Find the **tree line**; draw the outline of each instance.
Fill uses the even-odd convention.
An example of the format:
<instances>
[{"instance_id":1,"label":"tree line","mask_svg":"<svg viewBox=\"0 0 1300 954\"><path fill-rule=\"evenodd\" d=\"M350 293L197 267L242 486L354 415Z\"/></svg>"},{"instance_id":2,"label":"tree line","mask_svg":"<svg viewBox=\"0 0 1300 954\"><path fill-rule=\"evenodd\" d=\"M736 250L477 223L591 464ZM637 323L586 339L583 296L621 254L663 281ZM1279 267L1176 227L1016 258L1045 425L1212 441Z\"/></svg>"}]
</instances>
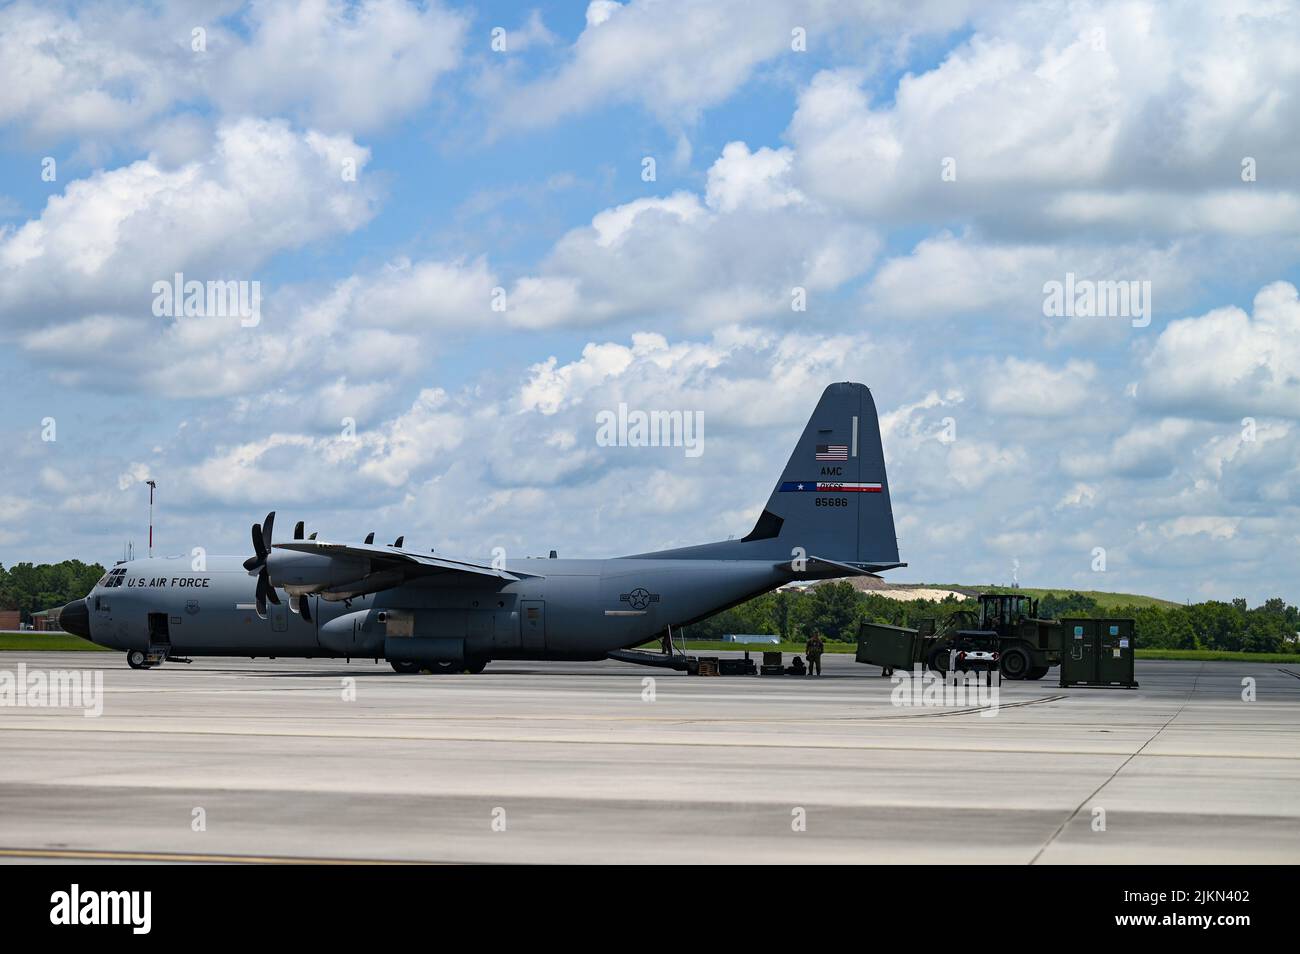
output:
<instances>
[{"instance_id":1,"label":"tree line","mask_svg":"<svg viewBox=\"0 0 1300 954\"><path fill-rule=\"evenodd\" d=\"M1045 594L1039 602L1040 617L1134 618L1136 645L1147 648L1196 649L1256 652L1282 652L1296 649L1300 610L1275 597L1252 609L1243 598L1229 602L1213 601L1177 606L1152 605L1104 607L1087 594L1067 592ZM949 596L942 601L898 600L857 590L847 582L828 582L805 590L770 593L751 599L687 628L687 637L695 639L719 638L726 634L775 634L788 641L803 642L813 630L830 639L855 641L859 623L865 621L912 628L923 618L942 618L957 610L974 608L974 600L961 601Z\"/></svg>"},{"instance_id":2,"label":"tree line","mask_svg":"<svg viewBox=\"0 0 1300 954\"><path fill-rule=\"evenodd\" d=\"M24 623L31 622L33 612L61 606L71 601L85 597L98 580L106 573L105 568L98 564L86 564L77 560L68 560L55 564L19 563L8 569L0 564L0 610L19 610Z\"/></svg>"}]
</instances>

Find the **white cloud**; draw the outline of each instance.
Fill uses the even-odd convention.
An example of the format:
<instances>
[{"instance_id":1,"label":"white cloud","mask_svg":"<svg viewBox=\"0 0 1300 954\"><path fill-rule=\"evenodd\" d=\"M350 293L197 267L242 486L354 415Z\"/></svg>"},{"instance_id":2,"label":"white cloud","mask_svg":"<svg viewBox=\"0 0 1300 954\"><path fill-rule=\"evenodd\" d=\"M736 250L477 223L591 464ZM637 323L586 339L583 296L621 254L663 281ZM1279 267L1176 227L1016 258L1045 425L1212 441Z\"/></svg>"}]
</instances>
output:
<instances>
[{"instance_id":1,"label":"white cloud","mask_svg":"<svg viewBox=\"0 0 1300 954\"><path fill-rule=\"evenodd\" d=\"M505 46L499 52L507 54L514 54L541 46L546 47L552 46L559 42L559 38L546 27L540 10L533 9L529 13L522 27L506 31Z\"/></svg>"},{"instance_id":2,"label":"white cloud","mask_svg":"<svg viewBox=\"0 0 1300 954\"><path fill-rule=\"evenodd\" d=\"M789 182L792 159L791 150L784 148L776 150L763 147L752 153L744 142L732 142L725 146L719 158L709 170L706 200L710 207L723 212L732 212L741 207L763 211L803 203L803 197Z\"/></svg>"},{"instance_id":3,"label":"white cloud","mask_svg":"<svg viewBox=\"0 0 1300 954\"><path fill-rule=\"evenodd\" d=\"M38 138L53 138L68 134L91 135L116 132L141 126L195 88L194 61L183 56L179 44L158 43L157 14L138 9L87 8L76 18L56 10L22 2L0 9L0 122L27 125ZM189 28L171 35L189 39ZM177 25L164 11L164 22Z\"/></svg>"},{"instance_id":4,"label":"white cloud","mask_svg":"<svg viewBox=\"0 0 1300 954\"><path fill-rule=\"evenodd\" d=\"M1212 516L1183 516L1161 523L1158 528L1159 532L1169 539L1203 534L1214 540L1229 540L1236 536L1240 521L1232 518Z\"/></svg>"},{"instance_id":5,"label":"white cloud","mask_svg":"<svg viewBox=\"0 0 1300 954\"><path fill-rule=\"evenodd\" d=\"M705 198L686 191L634 200L596 213L589 227L574 228L561 237L535 273L515 282L506 316L508 323L529 327L593 324L646 315L714 327L746 320L792 315L796 287L806 290L809 313L816 314L816 294L834 290L869 269L880 243L872 230L839 221L836 216L808 202L783 182L789 154L764 148L752 154L742 142L729 144L711 169Z\"/></svg>"},{"instance_id":6,"label":"white cloud","mask_svg":"<svg viewBox=\"0 0 1300 954\"><path fill-rule=\"evenodd\" d=\"M568 115L613 102L639 101L656 115L671 123L693 120L703 108L725 100L746 79L757 64L788 47L789 19L779 7L728 2L717 4L632 2L620 7L589 8L588 25L573 45L569 59L550 76L523 86L510 84L503 88L492 114L499 129L526 129L546 125Z\"/></svg>"},{"instance_id":7,"label":"white cloud","mask_svg":"<svg viewBox=\"0 0 1300 954\"><path fill-rule=\"evenodd\" d=\"M587 6L586 26L555 70L538 79L521 83L505 76L492 77L487 85L493 92L492 114L497 132L537 128L592 109L630 102L638 103L674 130L695 121L704 110L728 99L764 64L786 56L805 55L792 51L792 29L804 28L813 47L830 48L838 31L848 35L859 32L874 39L886 26L907 34L952 29L961 22L964 3L924 2L898 7L870 2L809 2L786 0L757 4L736 0L699 3L688 0L636 0L623 4L598 1Z\"/></svg>"},{"instance_id":8,"label":"white cloud","mask_svg":"<svg viewBox=\"0 0 1300 954\"><path fill-rule=\"evenodd\" d=\"M609 20L622 6L617 0L591 0L587 8L585 17L587 26L592 27L597 26Z\"/></svg>"},{"instance_id":9,"label":"white cloud","mask_svg":"<svg viewBox=\"0 0 1300 954\"><path fill-rule=\"evenodd\" d=\"M1073 359L1060 368L1053 368L1040 362L1010 357L991 368L983 375L983 394L985 406L996 414L1030 417L1058 418L1077 413L1089 402L1097 403L1097 396L1093 384L1098 372L1094 364Z\"/></svg>"},{"instance_id":10,"label":"white cloud","mask_svg":"<svg viewBox=\"0 0 1300 954\"><path fill-rule=\"evenodd\" d=\"M760 483L773 478L825 384L853 377L879 351L862 338L785 335L739 336L724 332L705 340L671 342L659 334L635 334L629 343L589 343L576 360L561 365L554 357L532 366L520 381L491 395L473 387L454 395L438 388L424 388L409 407L384 420L359 420L354 440L346 440L332 424L323 437L281 429L267 438L224 447L194 468L193 477L203 494L228 503L275 486L295 500L316 491L285 491L296 478L311 486L311 472L330 470L321 495L351 484L365 500L396 503L414 486L445 480L471 481L475 499L490 487L571 486L575 493L610 467L660 468L668 448L604 448L596 445L596 412L626 403L631 407L704 413L706 456L731 457L747 466L761 458L772 471ZM317 389L309 398L336 413L370 397L369 387L356 395L352 384L340 379ZM746 446L732 453L735 440L773 426L795 428L785 441ZM657 478L661 504L678 484L666 473ZM249 407L249 414L278 416L273 406Z\"/></svg>"},{"instance_id":11,"label":"white cloud","mask_svg":"<svg viewBox=\"0 0 1300 954\"><path fill-rule=\"evenodd\" d=\"M948 476L957 487L966 490L981 488L995 478L1021 472L1028 462L1028 456L1024 448L1016 445L1002 446L990 441L959 440L952 445L948 457Z\"/></svg>"},{"instance_id":12,"label":"white cloud","mask_svg":"<svg viewBox=\"0 0 1300 954\"><path fill-rule=\"evenodd\" d=\"M1300 172L1288 158L1300 147L1300 96L1300 66L1284 40L1300 27L1300 13L1294 5L1171 7L1162 4L1122 0L1112 3L985 6L973 15L972 35L932 69L903 76L889 101L879 101L861 71L827 69L802 91L787 135L795 150L794 183L809 195L879 220L949 222L959 215L991 233L1036 234L1097 227L1177 233L1187 229L1230 234L1296 231L1285 210L1300 204ZM1247 184L1240 177L1245 155L1270 172ZM944 160L955 162L955 182L942 178Z\"/></svg>"},{"instance_id":13,"label":"white cloud","mask_svg":"<svg viewBox=\"0 0 1300 954\"><path fill-rule=\"evenodd\" d=\"M385 266L379 273L361 282L350 280L345 287L351 294L350 311L357 322L372 326L426 330L437 327L469 330L490 315L491 291L497 282L483 257L469 263L428 260L416 262L403 258Z\"/></svg>"},{"instance_id":14,"label":"white cloud","mask_svg":"<svg viewBox=\"0 0 1300 954\"><path fill-rule=\"evenodd\" d=\"M404 0L364 0L356 5L336 0L298 0L292 3L255 4L248 14L249 41L237 44L227 53L215 48L212 54L219 62L210 95L226 112L288 112L307 125L332 131L369 132L421 108L431 97L436 79L458 65L469 19L434 2L417 6Z\"/></svg>"},{"instance_id":15,"label":"white cloud","mask_svg":"<svg viewBox=\"0 0 1300 954\"><path fill-rule=\"evenodd\" d=\"M69 135L120 142L123 135L144 129L181 103L207 100L233 119L249 113L290 115L323 131L352 133L372 131L414 112L429 102L437 79L458 65L469 19L435 1L417 4L399 0L293 0L279 3L253 3L240 15L241 3L206 4L200 12L184 4L94 4L69 12L19 2L0 11L0 121L21 125L39 139L50 141ZM194 29L203 29L205 49L192 50ZM231 16L243 17L237 28L229 30L222 21Z\"/></svg>"},{"instance_id":16,"label":"white cloud","mask_svg":"<svg viewBox=\"0 0 1300 954\"><path fill-rule=\"evenodd\" d=\"M1090 508L1096 505L1098 493L1098 486L1082 482L1078 482L1068 489L1055 506L1054 510L1060 510L1068 508Z\"/></svg>"},{"instance_id":17,"label":"white cloud","mask_svg":"<svg viewBox=\"0 0 1300 954\"><path fill-rule=\"evenodd\" d=\"M1169 190L1129 190L1112 192L1082 191L1065 191L1051 198L1046 205L1047 215L1063 224L1084 226L1101 225L1122 227L1126 232L1138 232L1155 228L1174 235L1201 232L1238 236L1294 235L1300 218L1300 192L1265 188L1256 190L1244 183L1233 189L1212 189L1196 196Z\"/></svg>"},{"instance_id":18,"label":"white cloud","mask_svg":"<svg viewBox=\"0 0 1300 954\"><path fill-rule=\"evenodd\" d=\"M63 382L113 391L154 393L172 397L256 396L268 393L279 415L337 430L336 413L359 418L369 417L391 393L391 384L424 371L440 352L428 341L431 332L490 330L489 292L493 279L483 259L468 262L399 259L372 272L351 276L318 296L293 287L269 291L262 305L263 319L259 325L244 328L239 318L140 318L111 315L93 315L25 333L19 340L25 349L41 357ZM321 383L321 375L335 375L337 389L320 391L305 405L299 401ZM131 348L116 347L123 341L134 342Z\"/></svg>"},{"instance_id":19,"label":"white cloud","mask_svg":"<svg viewBox=\"0 0 1300 954\"><path fill-rule=\"evenodd\" d=\"M909 254L888 258L871 278L864 303L869 314L940 321L976 315L1054 325L1058 335L1130 332L1129 318L1094 321L1044 317L1044 285L1049 281L1064 282L1068 272L1085 281L1149 281L1154 313L1162 315L1192 294L1198 266L1212 257L1208 251L1186 249L1176 243L1161 248L1141 242L1109 243L1074 241L1006 243L971 234L959 236L943 231L919 241Z\"/></svg>"},{"instance_id":20,"label":"white cloud","mask_svg":"<svg viewBox=\"0 0 1300 954\"><path fill-rule=\"evenodd\" d=\"M1217 308L1202 316L1171 322L1164 330L1144 363L1145 376L1139 387L1139 398L1153 407L1218 418L1242 415L1300 417L1300 302L1295 285L1278 281L1258 291L1251 316L1236 307Z\"/></svg>"},{"instance_id":21,"label":"white cloud","mask_svg":"<svg viewBox=\"0 0 1300 954\"><path fill-rule=\"evenodd\" d=\"M1116 438L1108 449L1096 452L1069 451L1062 454L1062 470L1068 475L1080 478L1094 479L1103 475L1136 478L1159 478L1172 474L1179 466L1195 460L1200 434L1193 422L1178 418L1162 418L1154 421L1137 424Z\"/></svg>"},{"instance_id":22,"label":"white cloud","mask_svg":"<svg viewBox=\"0 0 1300 954\"><path fill-rule=\"evenodd\" d=\"M211 155L169 170L148 159L70 183L60 195L51 196L39 218L0 233L0 320L13 325L55 320L94 311L120 311L136 315L149 315L154 297L153 284L180 271L199 281L233 278L255 280L250 271L275 253L358 228L372 216L375 195L364 182L345 182L340 172L344 157L363 167L370 153L347 138L294 132L284 122L247 119L219 126Z\"/></svg>"}]
</instances>

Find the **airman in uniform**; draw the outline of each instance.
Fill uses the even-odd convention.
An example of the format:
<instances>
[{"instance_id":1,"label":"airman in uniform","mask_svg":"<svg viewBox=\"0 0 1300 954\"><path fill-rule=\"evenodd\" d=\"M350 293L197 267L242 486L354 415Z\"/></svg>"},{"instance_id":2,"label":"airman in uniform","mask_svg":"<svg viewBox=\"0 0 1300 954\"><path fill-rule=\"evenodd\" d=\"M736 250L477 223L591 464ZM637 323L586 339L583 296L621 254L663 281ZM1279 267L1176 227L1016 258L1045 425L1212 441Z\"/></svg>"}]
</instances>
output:
<instances>
[{"instance_id":1,"label":"airman in uniform","mask_svg":"<svg viewBox=\"0 0 1300 954\"><path fill-rule=\"evenodd\" d=\"M806 654L808 662L807 674L812 675L815 671L817 676L821 676L821 658L824 651L824 643L820 635L814 631L808 638L806 644Z\"/></svg>"}]
</instances>

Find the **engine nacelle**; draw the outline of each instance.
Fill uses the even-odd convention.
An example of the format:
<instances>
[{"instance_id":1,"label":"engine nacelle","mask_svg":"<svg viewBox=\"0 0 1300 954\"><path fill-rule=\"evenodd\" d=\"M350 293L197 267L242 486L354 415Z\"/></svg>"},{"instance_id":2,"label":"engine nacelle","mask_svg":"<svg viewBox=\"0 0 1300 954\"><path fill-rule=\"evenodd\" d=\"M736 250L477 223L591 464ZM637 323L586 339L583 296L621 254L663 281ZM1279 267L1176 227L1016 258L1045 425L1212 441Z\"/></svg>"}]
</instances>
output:
<instances>
[{"instance_id":1,"label":"engine nacelle","mask_svg":"<svg viewBox=\"0 0 1300 954\"><path fill-rule=\"evenodd\" d=\"M295 594L310 593L362 579L370 572L370 561L365 558L288 550L272 549L267 560L267 570L271 584Z\"/></svg>"}]
</instances>

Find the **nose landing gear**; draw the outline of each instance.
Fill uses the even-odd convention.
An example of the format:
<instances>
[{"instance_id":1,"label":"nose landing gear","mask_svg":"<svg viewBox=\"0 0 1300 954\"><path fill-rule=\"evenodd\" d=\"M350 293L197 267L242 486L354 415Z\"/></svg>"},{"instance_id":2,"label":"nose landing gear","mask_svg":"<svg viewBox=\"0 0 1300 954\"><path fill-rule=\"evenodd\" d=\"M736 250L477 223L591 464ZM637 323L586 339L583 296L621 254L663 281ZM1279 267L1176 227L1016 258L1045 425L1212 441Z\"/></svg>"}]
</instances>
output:
<instances>
[{"instance_id":1,"label":"nose landing gear","mask_svg":"<svg viewBox=\"0 0 1300 954\"><path fill-rule=\"evenodd\" d=\"M127 662L131 669L149 669L159 667L166 661L178 663L188 663L192 662L191 658L170 655L170 645L150 645L147 650L132 650L127 653Z\"/></svg>"},{"instance_id":2,"label":"nose landing gear","mask_svg":"<svg viewBox=\"0 0 1300 954\"><path fill-rule=\"evenodd\" d=\"M128 665L133 669L148 669L160 665L166 658L166 653L148 652L141 650L130 650L127 655Z\"/></svg>"}]
</instances>

